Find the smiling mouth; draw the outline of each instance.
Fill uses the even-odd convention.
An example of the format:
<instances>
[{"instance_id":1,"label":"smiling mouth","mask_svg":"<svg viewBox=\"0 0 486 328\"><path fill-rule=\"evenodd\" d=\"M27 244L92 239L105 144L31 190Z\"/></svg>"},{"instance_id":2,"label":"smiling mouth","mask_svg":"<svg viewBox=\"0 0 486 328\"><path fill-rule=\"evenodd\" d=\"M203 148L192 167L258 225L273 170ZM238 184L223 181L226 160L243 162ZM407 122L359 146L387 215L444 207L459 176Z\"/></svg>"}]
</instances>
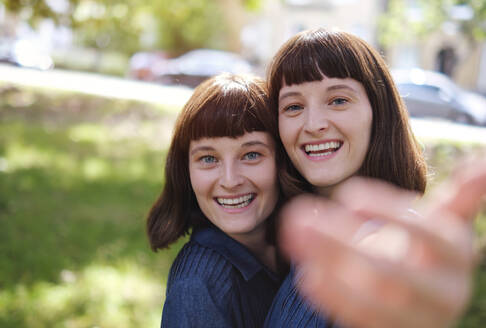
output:
<instances>
[{"instance_id":1,"label":"smiling mouth","mask_svg":"<svg viewBox=\"0 0 486 328\"><path fill-rule=\"evenodd\" d=\"M340 141L333 141L331 142L327 142L319 144L306 144L303 148L303 149L308 156L314 157L325 156L330 155L340 149L343 143Z\"/></svg>"},{"instance_id":2,"label":"smiling mouth","mask_svg":"<svg viewBox=\"0 0 486 328\"><path fill-rule=\"evenodd\" d=\"M247 194L239 197L232 198L228 198L218 197L215 199L218 204L225 208L230 209L235 209L242 208L247 206L255 199L256 195L256 194L252 193L251 194Z\"/></svg>"}]
</instances>

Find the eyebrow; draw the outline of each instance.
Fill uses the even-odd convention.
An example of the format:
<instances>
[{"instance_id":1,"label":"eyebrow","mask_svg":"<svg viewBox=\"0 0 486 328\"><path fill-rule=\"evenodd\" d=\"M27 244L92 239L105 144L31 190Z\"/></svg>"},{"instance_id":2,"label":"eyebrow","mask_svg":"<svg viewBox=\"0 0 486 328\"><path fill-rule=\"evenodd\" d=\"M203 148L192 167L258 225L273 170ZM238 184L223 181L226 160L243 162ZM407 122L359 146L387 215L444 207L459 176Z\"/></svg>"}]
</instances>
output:
<instances>
[{"instance_id":1,"label":"eyebrow","mask_svg":"<svg viewBox=\"0 0 486 328\"><path fill-rule=\"evenodd\" d=\"M292 91L291 92L287 92L282 95L280 95L278 100L279 102L286 98L294 96L299 96L301 93L300 92Z\"/></svg>"},{"instance_id":2,"label":"eyebrow","mask_svg":"<svg viewBox=\"0 0 486 328\"><path fill-rule=\"evenodd\" d=\"M271 147L267 144L263 142L255 140L256 141L249 141L243 144L242 143L242 147L248 147L252 146L259 145L269 148Z\"/></svg>"},{"instance_id":3,"label":"eyebrow","mask_svg":"<svg viewBox=\"0 0 486 328\"><path fill-rule=\"evenodd\" d=\"M200 151L214 151L214 148L209 146L200 146L195 148L190 152L190 154L191 156L196 153Z\"/></svg>"},{"instance_id":4,"label":"eyebrow","mask_svg":"<svg viewBox=\"0 0 486 328\"><path fill-rule=\"evenodd\" d=\"M342 84L337 84L339 85L334 85L327 88L327 91L331 91L335 90L346 89L351 91L355 93L357 93L357 90L356 90L352 87L348 85Z\"/></svg>"},{"instance_id":5,"label":"eyebrow","mask_svg":"<svg viewBox=\"0 0 486 328\"><path fill-rule=\"evenodd\" d=\"M336 90L345 89L349 90L355 93L358 93L358 91L352 87L345 84L336 84L338 85L333 85L326 88L326 91L332 91ZM301 93L296 91L290 91L281 95L278 100L279 102L288 97L297 96L301 95Z\"/></svg>"},{"instance_id":6,"label":"eyebrow","mask_svg":"<svg viewBox=\"0 0 486 328\"><path fill-rule=\"evenodd\" d=\"M254 146L256 145L260 145L265 147L269 149L271 149L271 147L267 144L263 142L255 140L254 141L250 141L246 142L241 145L241 148ZM193 149L190 153L191 156L200 151L215 151L214 147L202 145L204 146L200 146Z\"/></svg>"}]
</instances>

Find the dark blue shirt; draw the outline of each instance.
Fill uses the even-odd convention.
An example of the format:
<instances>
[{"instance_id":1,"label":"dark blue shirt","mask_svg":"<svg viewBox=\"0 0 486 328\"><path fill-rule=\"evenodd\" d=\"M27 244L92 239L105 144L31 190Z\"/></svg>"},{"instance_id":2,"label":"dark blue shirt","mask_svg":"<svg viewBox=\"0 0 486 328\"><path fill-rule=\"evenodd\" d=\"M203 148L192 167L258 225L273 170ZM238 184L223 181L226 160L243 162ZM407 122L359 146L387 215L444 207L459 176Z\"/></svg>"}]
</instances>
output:
<instances>
[{"instance_id":1,"label":"dark blue shirt","mask_svg":"<svg viewBox=\"0 0 486 328\"><path fill-rule=\"evenodd\" d=\"M268 328L305 327L328 328L335 327L329 319L328 321L323 314L316 311L299 295L296 289L294 270L291 271L282 284L275 298L271 308L267 316L264 327Z\"/></svg>"},{"instance_id":2,"label":"dark blue shirt","mask_svg":"<svg viewBox=\"0 0 486 328\"><path fill-rule=\"evenodd\" d=\"M204 327L262 327L267 313L281 282L277 275L273 274L252 255L248 249L215 227L209 227L197 231L193 233L189 242L184 245L171 267L167 285L166 298L163 310L161 327L165 328Z\"/></svg>"}]
</instances>

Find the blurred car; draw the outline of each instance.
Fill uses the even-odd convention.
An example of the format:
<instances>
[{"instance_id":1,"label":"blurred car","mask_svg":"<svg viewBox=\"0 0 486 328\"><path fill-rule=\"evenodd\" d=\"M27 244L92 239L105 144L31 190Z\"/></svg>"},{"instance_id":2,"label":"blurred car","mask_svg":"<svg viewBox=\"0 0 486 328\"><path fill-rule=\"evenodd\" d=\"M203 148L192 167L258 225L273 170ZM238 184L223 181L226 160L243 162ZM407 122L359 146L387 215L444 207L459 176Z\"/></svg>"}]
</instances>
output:
<instances>
[{"instance_id":1,"label":"blurred car","mask_svg":"<svg viewBox=\"0 0 486 328\"><path fill-rule=\"evenodd\" d=\"M148 81L154 81L157 76L159 71L163 70L163 69L166 64L169 57L166 52L162 51L148 51L146 52L138 52L133 55L130 59L128 76L135 79L139 80Z\"/></svg>"},{"instance_id":2,"label":"blurred car","mask_svg":"<svg viewBox=\"0 0 486 328\"><path fill-rule=\"evenodd\" d=\"M486 126L486 98L478 94L464 90L458 86L447 76L437 72L418 69L412 69L408 70L400 69L393 69L391 72L400 94L405 102L410 115L416 117L430 117L446 119L461 123Z\"/></svg>"},{"instance_id":3,"label":"blurred car","mask_svg":"<svg viewBox=\"0 0 486 328\"><path fill-rule=\"evenodd\" d=\"M0 40L0 62L6 63L22 67L33 68L43 70L53 69L54 63L51 57L45 48L40 44L32 40L24 39L12 40L8 39Z\"/></svg>"},{"instance_id":4,"label":"blurred car","mask_svg":"<svg viewBox=\"0 0 486 328\"><path fill-rule=\"evenodd\" d=\"M156 80L163 84L181 84L191 87L195 87L203 81L212 76L225 72L239 74L252 72L252 66L245 60L237 54L231 52L208 49L198 49L187 52L179 57L167 60L164 65L162 65L155 70Z\"/></svg>"}]
</instances>

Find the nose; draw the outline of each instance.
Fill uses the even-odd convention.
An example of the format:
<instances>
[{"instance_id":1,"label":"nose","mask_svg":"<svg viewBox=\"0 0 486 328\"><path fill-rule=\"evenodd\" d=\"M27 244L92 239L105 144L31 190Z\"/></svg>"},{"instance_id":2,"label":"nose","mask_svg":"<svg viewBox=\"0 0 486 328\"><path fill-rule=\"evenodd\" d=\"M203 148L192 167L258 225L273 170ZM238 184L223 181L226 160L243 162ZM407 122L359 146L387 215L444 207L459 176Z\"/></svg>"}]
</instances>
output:
<instances>
[{"instance_id":1,"label":"nose","mask_svg":"<svg viewBox=\"0 0 486 328\"><path fill-rule=\"evenodd\" d=\"M326 109L317 106L309 107L306 113L307 114L305 118L304 129L307 133L314 135L318 135L322 133L327 130L329 126L329 122L328 118L326 114Z\"/></svg>"},{"instance_id":2,"label":"nose","mask_svg":"<svg viewBox=\"0 0 486 328\"><path fill-rule=\"evenodd\" d=\"M228 189L228 190L233 189L243 184L244 180L242 173L241 175L240 169L238 165L234 163L228 163L223 165L220 179L220 183L223 188Z\"/></svg>"}]
</instances>

